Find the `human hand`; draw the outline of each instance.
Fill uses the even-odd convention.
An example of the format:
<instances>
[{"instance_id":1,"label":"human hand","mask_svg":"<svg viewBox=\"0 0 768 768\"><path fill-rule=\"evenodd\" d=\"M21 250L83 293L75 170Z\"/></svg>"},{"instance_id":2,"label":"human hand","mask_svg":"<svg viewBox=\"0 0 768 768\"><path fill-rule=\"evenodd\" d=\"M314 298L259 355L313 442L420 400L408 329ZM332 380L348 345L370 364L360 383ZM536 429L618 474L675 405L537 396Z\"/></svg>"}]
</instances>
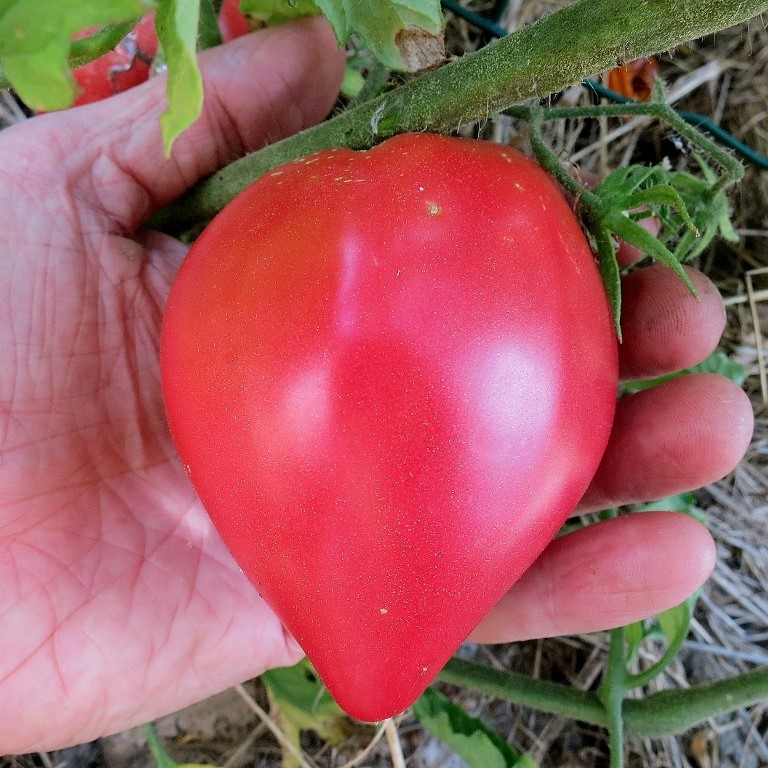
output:
<instances>
[{"instance_id":1,"label":"human hand","mask_svg":"<svg viewBox=\"0 0 768 768\"><path fill-rule=\"evenodd\" d=\"M160 321L168 290L186 249L171 238L140 227L153 211L235 156L319 120L332 105L344 64L325 25L311 20L246 37L205 55L206 114L175 146L173 161L163 161L158 123L163 85L155 81L99 104L39 118L0 135L0 174L8 203L0 211L0 236L4 241L0 278L0 592L0 754L57 748L148 721L276 666L294 663L302 654L232 561L192 491L176 457L164 421L157 361ZM477 638L495 641L599 629L645 616L683 599L703 581L713 561L711 539L697 523L678 515L650 514L612 521L555 542L476 632ZM585 509L658 496L697 486L727 472L739 458L751 433L751 409L738 387L718 378L700 375L622 401L608 455L584 501ZM693 302L671 274L653 267L627 279L622 370L625 376L654 375L704 358L722 330L723 306L704 278L696 277L703 298ZM680 545L685 541L687 558L669 557Z\"/></svg>"},{"instance_id":2,"label":"human hand","mask_svg":"<svg viewBox=\"0 0 768 768\"><path fill-rule=\"evenodd\" d=\"M86 741L175 710L273 666L293 664L302 653L246 581L210 525L177 460L165 422L159 379L158 352L161 318L169 288L187 248L173 238L140 229L145 218L201 178L244 153L320 120L334 104L345 63L327 26L315 19L249 36L203 55L207 98L204 116L176 143L171 161L163 160L158 116L164 105L164 83L153 81L94 105L39 117L0 134L0 180L6 201L0 210L0 625L0 753L33 751Z\"/></svg>"}]
</instances>

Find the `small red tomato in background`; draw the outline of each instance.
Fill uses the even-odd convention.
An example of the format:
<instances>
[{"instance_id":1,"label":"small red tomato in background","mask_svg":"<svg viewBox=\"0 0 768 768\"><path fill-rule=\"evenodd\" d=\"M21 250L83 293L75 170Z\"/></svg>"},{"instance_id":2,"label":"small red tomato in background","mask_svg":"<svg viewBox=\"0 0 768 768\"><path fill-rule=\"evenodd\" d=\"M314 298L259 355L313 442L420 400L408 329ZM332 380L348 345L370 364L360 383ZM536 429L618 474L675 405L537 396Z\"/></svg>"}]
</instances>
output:
<instances>
[{"instance_id":1,"label":"small red tomato in background","mask_svg":"<svg viewBox=\"0 0 768 768\"><path fill-rule=\"evenodd\" d=\"M251 31L247 17L239 10L239 0L224 0L219 15L219 26L224 42L240 37Z\"/></svg>"},{"instance_id":2,"label":"small red tomato in background","mask_svg":"<svg viewBox=\"0 0 768 768\"><path fill-rule=\"evenodd\" d=\"M79 93L72 106L95 102L129 89L146 81L151 73L151 62L160 47L154 25L154 14L147 14L127 36L110 52L87 64L72 70L79 87ZM219 25L222 37L225 42L247 34L250 30L247 17L239 11L239 0L225 0L219 16ZM87 29L75 35L75 40L94 33L97 29Z\"/></svg>"},{"instance_id":3,"label":"small red tomato in background","mask_svg":"<svg viewBox=\"0 0 768 768\"><path fill-rule=\"evenodd\" d=\"M172 287L164 318L161 347L161 376L169 423L180 457L205 507L236 561L306 652L331 693L352 716L373 722L391 716L411 705L485 614L535 560L574 508L598 466L610 432L617 391L617 348L612 318L595 260L573 212L550 177L532 160L502 145L429 134L408 134L389 139L370 151L329 150L280 167L260 178L225 208L194 243Z\"/></svg>"},{"instance_id":4,"label":"small red tomato in background","mask_svg":"<svg viewBox=\"0 0 768 768\"><path fill-rule=\"evenodd\" d=\"M95 102L131 88L149 79L151 62L158 49L158 41L154 25L154 14L147 14L137 25L112 51L87 64L72 70L81 92L74 101L74 106ZM84 37L96 30L87 30L78 34L75 38Z\"/></svg>"},{"instance_id":5,"label":"small red tomato in background","mask_svg":"<svg viewBox=\"0 0 768 768\"><path fill-rule=\"evenodd\" d=\"M654 57L645 57L631 61L623 66L614 68L609 71L607 77L607 86L615 92L627 98L637 101L648 101L652 95L653 83L660 71L658 60Z\"/></svg>"}]
</instances>

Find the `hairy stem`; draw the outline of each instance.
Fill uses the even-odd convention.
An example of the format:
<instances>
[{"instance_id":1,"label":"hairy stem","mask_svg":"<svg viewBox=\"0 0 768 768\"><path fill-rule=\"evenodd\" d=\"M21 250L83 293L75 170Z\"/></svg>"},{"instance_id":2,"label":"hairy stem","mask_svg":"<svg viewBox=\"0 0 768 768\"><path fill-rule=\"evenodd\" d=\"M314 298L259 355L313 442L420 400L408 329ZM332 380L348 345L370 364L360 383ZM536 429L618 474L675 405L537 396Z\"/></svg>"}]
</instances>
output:
<instances>
[{"instance_id":1,"label":"hairy stem","mask_svg":"<svg viewBox=\"0 0 768 768\"><path fill-rule=\"evenodd\" d=\"M623 706L626 693L625 633L624 627L620 627L611 631L608 658L598 695L604 705L609 721L610 768L623 768L624 762L624 729Z\"/></svg>"},{"instance_id":2,"label":"hairy stem","mask_svg":"<svg viewBox=\"0 0 768 768\"><path fill-rule=\"evenodd\" d=\"M623 704L624 733L644 737L657 737L681 733L712 717L752 705L768 698L768 667L753 670L731 678L678 690L667 690L649 695L642 699L626 699ZM444 682L468 688L527 707L604 727L609 725L609 713L596 693L580 691L565 685L531 678L525 675L493 669L459 659L452 659L440 674L439 679Z\"/></svg>"},{"instance_id":3,"label":"hairy stem","mask_svg":"<svg viewBox=\"0 0 768 768\"><path fill-rule=\"evenodd\" d=\"M609 724L608 714L596 693L579 690L562 684L533 678L527 675L504 670L494 669L456 658L450 660L439 675L439 679L443 682L468 688L533 709L605 727Z\"/></svg>"},{"instance_id":4,"label":"hairy stem","mask_svg":"<svg viewBox=\"0 0 768 768\"><path fill-rule=\"evenodd\" d=\"M276 143L231 164L150 220L151 227L180 231L213 216L242 189L265 172L282 163L331 146L365 148L393 134L408 131L448 132L461 124L485 118L521 101L550 94L620 62L672 48L679 44L750 19L768 9L768 0L657 0L641 3L629 3L624 0L580 0L474 53L465 56L402 87L351 109L320 125Z\"/></svg>"}]
</instances>

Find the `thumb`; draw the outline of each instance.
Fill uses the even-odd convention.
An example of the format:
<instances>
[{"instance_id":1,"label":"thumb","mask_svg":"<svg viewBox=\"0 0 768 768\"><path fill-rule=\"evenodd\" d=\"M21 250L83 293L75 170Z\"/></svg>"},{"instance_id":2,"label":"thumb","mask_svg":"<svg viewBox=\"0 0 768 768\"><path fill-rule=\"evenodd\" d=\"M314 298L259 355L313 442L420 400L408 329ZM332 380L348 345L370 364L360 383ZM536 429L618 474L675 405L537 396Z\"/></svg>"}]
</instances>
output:
<instances>
[{"instance_id":1,"label":"thumb","mask_svg":"<svg viewBox=\"0 0 768 768\"><path fill-rule=\"evenodd\" d=\"M140 86L97 103L35 118L35 122L48 120L64 157L70 179L89 180L80 190L92 190L94 208L108 214L123 231L134 231L149 215L181 194L195 183L245 153L296 132L321 120L331 109L339 89L344 69L344 57L323 17L313 17L256 32L200 54L205 96L201 117L176 140L170 158L164 158L159 118L166 105L166 77L157 77Z\"/></svg>"}]
</instances>

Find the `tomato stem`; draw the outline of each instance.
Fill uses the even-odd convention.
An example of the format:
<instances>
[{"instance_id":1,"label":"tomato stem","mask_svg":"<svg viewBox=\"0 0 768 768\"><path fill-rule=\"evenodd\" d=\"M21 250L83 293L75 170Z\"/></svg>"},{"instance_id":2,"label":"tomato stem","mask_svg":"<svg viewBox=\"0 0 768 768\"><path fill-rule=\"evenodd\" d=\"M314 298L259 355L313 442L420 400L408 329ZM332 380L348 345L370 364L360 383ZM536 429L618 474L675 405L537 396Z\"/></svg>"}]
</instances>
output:
<instances>
[{"instance_id":1,"label":"tomato stem","mask_svg":"<svg viewBox=\"0 0 768 768\"><path fill-rule=\"evenodd\" d=\"M200 3L200 15L198 27L198 45L200 49L205 49L217 46L223 43L218 21L218 14L216 8L211 0L202 0Z\"/></svg>"},{"instance_id":2,"label":"tomato stem","mask_svg":"<svg viewBox=\"0 0 768 768\"><path fill-rule=\"evenodd\" d=\"M610 768L623 768L624 762L624 729L623 706L627 689L626 682L627 673L625 659L625 634L624 627L619 627L610 632L608 657L601 685L598 694L605 707L609 721L608 727L609 735Z\"/></svg>"},{"instance_id":3,"label":"tomato stem","mask_svg":"<svg viewBox=\"0 0 768 768\"><path fill-rule=\"evenodd\" d=\"M568 717L604 727L608 726L609 722L605 708L596 693L577 689L561 684L533 678L529 676L507 670L494 669L457 658L450 660L439 676L440 680L446 683L469 688L527 707L552 714Z\"/></svg>"},{"instance_id":4,"label":"tomato stem","mask_svg":"<svg viewBox=\"0 0 768 768\"><path fill-rule=\"evenodd\" d=\"M578 0L541 20L396 89L345 111L326 122L243 157L152 218L150 227L179 232L211 218L242 189L265 172L285 162L333 146L367 148L389 136L408 131L451 132L458 125L482 119L531 98L542 97L566 87L594 73L615 66L617 59L628 60L664 50L749 19L768 9L768 0L657 0L653 3L628 3L623 0ZM679 129L683 136L694 130L688 126Z\"/></svg>"},{"instance_id":5,"label":"tomato stem","mask_svg":"<svg viewBox=\"0 0 768 768\"><path fill-rule=\"evenodd\" d=\"M639 737L658 737L682 733L710 718L740 709L768 699L768 667L763 667L726 679L682 689L672 689L650 694L641 699L628 699L623 702L623 721L625 733ZM565 685L537 679L521 674L487 667L461 659L453 658L438 677L443 682L472 689L516 704L552 714L565 716L601 727L609 727L609 716L603 703L596 693L577 690Z\"/></svg>"}]
</instances>

